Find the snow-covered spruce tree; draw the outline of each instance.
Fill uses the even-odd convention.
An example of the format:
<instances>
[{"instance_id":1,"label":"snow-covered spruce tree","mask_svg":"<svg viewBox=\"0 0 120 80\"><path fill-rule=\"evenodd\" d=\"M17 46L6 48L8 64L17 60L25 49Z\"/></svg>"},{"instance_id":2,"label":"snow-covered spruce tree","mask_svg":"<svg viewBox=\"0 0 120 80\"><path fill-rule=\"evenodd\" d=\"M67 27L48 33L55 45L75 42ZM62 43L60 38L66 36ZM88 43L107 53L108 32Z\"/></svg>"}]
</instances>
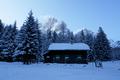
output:
<instances>
[{"instance_id":1,"label":"snow-covered spruce tree","mask_svg":"<svg viewBox=\"0 0 120 80\"><path fill-rule=\"evenodd\" d=\"M95 59L98 60L109 60L111 58L110 53L111 49L110 44L108 40L106 35L103 30L102 27L99 27L99 30L96 36L93 49L94 49L95 55Z\"/></svg>"},{"instance_id":2,"label":"snow-covered spruce tree","mask_svg":"<svg viewBox=\"0 0 120 80\"><path fill-rule=\"evenodd\" d=\"M47 31L46 37L47 35L48 44L49 46L52 41L52 32L49 28Z\"/></svg>"},{"instance_id":3,"label":"snow-covered spruce tree","mask_svg":"<svg viewBox=\"0 0 120 80\"><path fill-rule=\"evenodd\" d=\"M14 25L13 25L11 30L9 34L10 34L9 37L7 45L6 43L7 47L4 51L7 55L7 61L11 62L12 60L13 62L13 54L15 51L16 45L15 40L17 32L16 23L15 21Z\"/></svg>"},{"instance_id":4,"label":"snow-covered spruce tree","mask_svg":"<svg viewBox=\"0 0 120 80\"><path fill-rule=\"evenodd\" d=\"M71 44L74 43L74 36L73 31L72 33L69 29L67 32L67 36L65 37L67 37L66 42L71 43Z\"/></svg>"},{"instance_id":5,"label":"snow-covered spruce tree","mask_svg":"<svg viewBox=\"0 0 120 80\"><path fill-rule=\"evenodd\" d=\"M2 36L2 35L4 31L4 26L1 20L0 21L0 40Z\"/></svg>"},{"instance_id":6,"label":"snow-covered spruce tree","mask_svg":"<svg viewBox=\"0 0 120 80\"><path fill-rule=\"evenodd\" d=\"M16 36L15 42L16 46L15 51L13 55L15 61L23 61L22 54L23 56L24 51L24 47L23 43L25 42L25 39L27 27L26 27L24 23L21 28L18 32Z\"/></svg>"},{"instance_id":7,"label":"snow-covered spruce tree","mask_svg":"<svg viewBox=\"0 0 120 80\"><path fill-rule=\"evenodd\" d=\"M2 52L2 46L3 48L2 39L1 38L4 32L4 26L1 20L0 21L0 61L3 60L3 56L1 52Z\"/></svg>"},{"instance_id":8,"label":"snow-covered spruce tree","mask_svg":"<svg viewBox=\"0 0 120 80\"><path fill-rule=\"evenodd\" d=\"M58 33L57 35L56 31L53 31L52 36L52 42L55 43L56 43L58 38Z\"/></svg>"},{"instance_id":9,"label":"snow-covered spruce tree","mask_svg":"<svg viewBox=\"0 0 120 80\"><path fill-rule=\"evenodd\" d=\"M41 36L42 48L42 55L46 53L48 50L49 45L52 43L52 32L49 28L44 34L43 32Z\"/></svg>"},{"instance_id":10,"label":"snow-covered spruce tree","mask_svg":"<svg viewBox=\"0 0 120 80\"><path fill-rule=\"evenodd\" d=\"M42 41L41 39L42 45L42 51L41 49L42 52L41 53L42 55L46 53L48 51L48 47L50 43L49 42L47 36L47 34L42 33L41 37Z\"/></svg>"},{"instance_id":11,"label":"snow-covered spruce tree","mask_svg":"<svg viewBox=\"0 0 120 80\"><path fill-rule=\"evenodd\" d=\"M80 42L84 43L85 41L85 37L84 30L82 30L76 34L75 37L75 42Z\"/></svg>"},{"instance_id":12,"label":"snow-covered spruce tree","mask_svg":"<svg viewBox=\"0 0 120 80\"><path fill-rule=\"evenodd\" d=\"M22 26L17 38L18 41L19 39L18 44L18 48L17 46L15 54L20 55L22 55L22 59L24 64L29 64L37 61L38 60L38 56L40 53L39 54L40 50L40 48L39 50L40 46L39 36L40 38L39 34L40 36L39 32L40 34L39 29L38 22L36 21L35 20L33 16L33 14L31 10L29 14L29 15L23 26Z\"/></svg>"},{"instance_id":13,"label":"snow-covered spruce tree","mask_svg":"<svg viewBox=\"0 0 120 80\"><path fill-rule=\"evenodd\" d=\"M80 41L80 42L85 43L85 35L83 30L81 30Z\"/></svg>"},{"instance_id":14,"label":"snow-covered spruce tree","mask_svg":"<svg viewBox=\"0 0 120 80\"><path fill-rule=\"evenodd\" d=\"M89 61L93 61L94 59L93 49L94 41L94 36L93 32L87 29L83 29L84 37L84 41L83 42L87 44L88 46L89 44L90 49L91 49L88 54L88 59Z\"/></svg>"},{"instance_id":15,"label":"snow-covered spruce tree","mask_svg":"<svg viewBox=\"0 0 120 80\"><path fill-rule=\"evenodd\" d=\"M94 46L94 37L93 32L92 32L88 30L86 30L86 32L84 33L86 33L85 37L85 41L84 42L89 45L89 46L91 50L89 51L88 58L89 61L94 61L93 46Z\"/></svg>"},{"instance_id":16,"label":"snow-covered spruce tree","mask_svg":"<svg viewBox=\"0 0 120 80\"><path fill-rule=\"evenodd\" d=\"M93 32L87 29L83 29L84 37L84 41L83 42L89 45L90 49L94 48L93 47L94 41L94 36Z\"/></svg>"},{"instance_id":17,"label":"snow-covered spruce tree","mask_svg":"<svg viewBox=\"0 0 120 80\"><path fill-rule=\"evenodd\" d=\"M94 35L92 31L85 29L82 30L75 35L75 42L80 42L88 44L92 50L92 48L94 43Z\"/></svg>"},{"instance_id":18,"label":"snow-covered spruce tree","mask_svg":"<svg viewBox=\"0 0 120 80\"><path fill-rule=\"evenodd\" d=\"M12 25L8 25L10 26L7 26L6 25L5 30L1 38L1 47L0 45L1 49L1 53L3 56L5 61L10 61L8 59L9 51L8 51L10 44L11 46L12 41L11 37L12 29ZM12 58L11 59L12 61Z\"/></svg>"},{"instance_id":19,"label":"snow-covered spruce tree","mask_svg":"<svg viewBox=\"0 0 120 80\"><path fill-rule=\"evenodd\" d=\"M38 53L36 55L36 61L38 62L42 60L42 33L40 28L43 26L38 22L38 20L35 21L36 25L35 24L36 28L36 33L38 40Z\"/></svg>"},{"instance_id":20,"label":"snow-covered spruce tree","mask_svg":"<svg viewBox=\"0 0 120 80\"><path fill-rule=\"evenodd\" d=\"M94 41L94 36L93 32L87 29L82 29L82 30L75 34L75 38L74 41L76 42L80 42L88 44L91 50L90 52L89 50L88 59L89 61L93 61L94 59L93 49Z\"/></svg>"}]
</instances>

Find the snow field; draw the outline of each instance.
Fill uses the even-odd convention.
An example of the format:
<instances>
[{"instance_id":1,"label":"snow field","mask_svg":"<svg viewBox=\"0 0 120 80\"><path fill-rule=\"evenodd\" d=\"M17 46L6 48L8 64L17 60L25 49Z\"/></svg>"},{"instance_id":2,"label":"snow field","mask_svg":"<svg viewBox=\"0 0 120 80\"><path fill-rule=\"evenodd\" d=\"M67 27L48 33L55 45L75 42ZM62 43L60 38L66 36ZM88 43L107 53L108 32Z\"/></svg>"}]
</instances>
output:
<instances>
[{"instance_id":1,"label":"snow field","mask_svg":"<svg viewBox=\"0 0 120 80\"><path fill-rule=\"evenodd\" d=\"M116 61L112 62L103 62L103 68L96 68L94 65L94 63L89 63L88 65L82 64L54 64L56 63L52 64L43 64L43 63L27 65L23 65L22 63L12 63L0 62L0 80L120 80L120 61Z\"/></svg>"}]
</instances>

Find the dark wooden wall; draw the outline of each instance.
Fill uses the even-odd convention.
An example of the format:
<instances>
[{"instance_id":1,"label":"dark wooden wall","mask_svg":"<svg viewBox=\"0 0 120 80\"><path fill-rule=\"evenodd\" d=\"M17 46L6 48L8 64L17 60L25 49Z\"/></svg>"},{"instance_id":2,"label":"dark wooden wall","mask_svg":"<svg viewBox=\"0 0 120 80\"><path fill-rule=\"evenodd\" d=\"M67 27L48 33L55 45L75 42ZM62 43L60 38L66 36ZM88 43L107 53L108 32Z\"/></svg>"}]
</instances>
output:
<instances>
[{"instance_id":1,"label":"dark wooden wall","mask_svg":"<svg viewBox=\"0 0 120 80\"><path fill-rule=\"evenodd\" d=\"M47 63L87 63L87 51L83 50L79 51L71 50L53 50L51 51L50 51L46 54L44 56L44 62Z\"/></svg>"}]
</instances>

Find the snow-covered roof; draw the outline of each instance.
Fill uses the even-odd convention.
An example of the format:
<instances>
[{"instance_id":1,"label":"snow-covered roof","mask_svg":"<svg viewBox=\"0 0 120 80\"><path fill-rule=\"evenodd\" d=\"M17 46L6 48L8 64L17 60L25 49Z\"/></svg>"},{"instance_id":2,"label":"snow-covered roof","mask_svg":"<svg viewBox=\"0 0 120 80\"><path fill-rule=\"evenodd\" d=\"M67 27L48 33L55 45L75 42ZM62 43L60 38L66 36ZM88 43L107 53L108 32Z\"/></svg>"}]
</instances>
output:
<instances>
[{"instance_id":1,"label":"snow-covered roof","mask_svg":"<svg viewBox=\"0 0 120 80\"><path fill-rule=\"evenodd\" d=\"M49 46L48 50L90 50L89 46L87 44L83 43L71 43L73 44L69 43L53 43Z\"/></svg>"}]
</instances>

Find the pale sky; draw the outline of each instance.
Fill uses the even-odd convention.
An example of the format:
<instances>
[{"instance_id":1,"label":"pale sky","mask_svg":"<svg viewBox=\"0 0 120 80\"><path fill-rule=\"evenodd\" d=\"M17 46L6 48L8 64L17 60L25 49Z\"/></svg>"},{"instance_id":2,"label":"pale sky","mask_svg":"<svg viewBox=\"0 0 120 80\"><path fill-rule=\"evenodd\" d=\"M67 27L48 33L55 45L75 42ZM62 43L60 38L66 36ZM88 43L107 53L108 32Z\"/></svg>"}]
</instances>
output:
<instances>
[{"instance_id":1,"label":"pale sky","mask_svg":"<svg viewBox=\"0 0 120 80\"><path fill-rule=\"evenodd\" d=\"M120 29L120 0L0 0L0 19L6 24L13 24L16 19L17 23L17 26L20 27L23 23L28 15L28 13L31 9L33 12L35 17L39 19L40 22L42 22L44 16L53 16L59 20L62 20L66 22L68 28L74 32L79 30L83 28L86 28L93 31L93 32L97 32L99 26L103 27L103 29L108 36L109 39L118 40L120 40L120 33L119 35Z\"/></svg>"}]
</instances>

